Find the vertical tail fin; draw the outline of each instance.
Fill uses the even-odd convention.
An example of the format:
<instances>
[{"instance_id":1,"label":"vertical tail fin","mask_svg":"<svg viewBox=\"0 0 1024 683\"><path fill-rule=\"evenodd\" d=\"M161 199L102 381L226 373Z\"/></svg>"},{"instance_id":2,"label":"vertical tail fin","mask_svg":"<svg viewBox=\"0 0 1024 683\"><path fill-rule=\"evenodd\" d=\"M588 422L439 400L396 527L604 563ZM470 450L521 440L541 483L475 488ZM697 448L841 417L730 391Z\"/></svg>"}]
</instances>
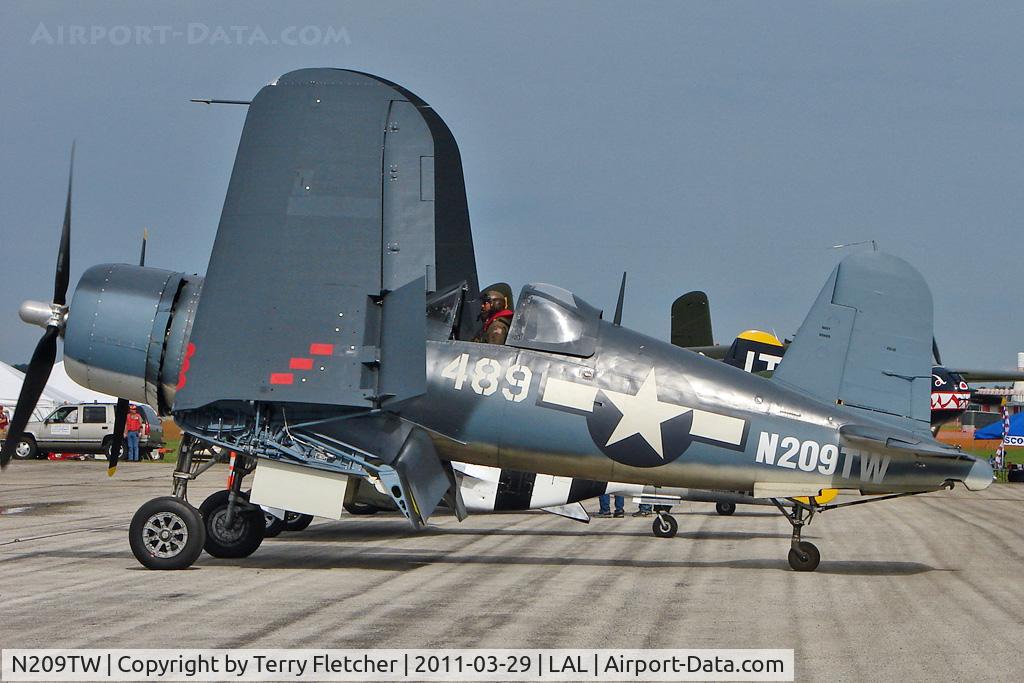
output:
<instances>
[{"instance_id":1,"label":"vertical tail fin","mask_svg":"<svg viewBox=\"0 0 1024 683\"><path fill-rule=\"evenodd\" d=\"M931 348L933 333L933 305L930 290L920 274L903 259L877 252L866 252L848 256L835 269L821 291L774 375L775 381L821 400L871 412L874 416L917 431L928 430L930 415Z\"/></svg>"}]
</instances>

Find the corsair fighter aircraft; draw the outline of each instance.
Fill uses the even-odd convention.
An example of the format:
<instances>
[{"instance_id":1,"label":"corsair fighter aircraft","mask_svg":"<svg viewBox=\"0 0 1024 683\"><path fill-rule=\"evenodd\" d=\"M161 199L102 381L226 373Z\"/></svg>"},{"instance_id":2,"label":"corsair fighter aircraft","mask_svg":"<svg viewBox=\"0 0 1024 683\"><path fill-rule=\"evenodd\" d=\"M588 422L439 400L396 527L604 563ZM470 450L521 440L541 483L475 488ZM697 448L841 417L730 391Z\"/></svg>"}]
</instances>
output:
<instances>
[{"instance_id":1,"label":"corsair fighter aircraft","mask_svg":"<svg viewBox=\"0 0 1024 683\"><path fill-rule=\"evenodd\" d=\"M581 297L554 285L530 284L520 292L505 346L473 343L478 285L461 163L455 139L437 113L410 91L375 76L332 68L290 72L261 90L250 103L206 277L132 265L99 265L86 271L66 304L70 217L70 187L53 304L26 304L23 317L47 328L29 369L1 458L7 464L63 336L66 370L86 387L155 406L195 439L230 449L238 455L230 489L213 495L197 510L187 500L188 483L206 468L187 446L179 456L172 495L144 503L132 520L128 537L137 560L152 569L189 567L204 549L218 556L243 557L257 548L265 527L259 506L338 517L353 486L373 488L420 528L443 501L463 517L466 508L452 461L546 475L542 484L570 488L553 499L576 500L603 492L604 482L741 491L772 499L793 526L789 563L796 570L813 570L820 562L817 547L801 539L801 529L818 512L840 506L820 502L831 493L909 495L963 484L975 491L990 485L990 466L933 440L928 430L933 302L921 275L900 258L880 253L853 254L836 266L771 380L621 327L621 306L611 322Z\"/></svg>"}]
</instances>

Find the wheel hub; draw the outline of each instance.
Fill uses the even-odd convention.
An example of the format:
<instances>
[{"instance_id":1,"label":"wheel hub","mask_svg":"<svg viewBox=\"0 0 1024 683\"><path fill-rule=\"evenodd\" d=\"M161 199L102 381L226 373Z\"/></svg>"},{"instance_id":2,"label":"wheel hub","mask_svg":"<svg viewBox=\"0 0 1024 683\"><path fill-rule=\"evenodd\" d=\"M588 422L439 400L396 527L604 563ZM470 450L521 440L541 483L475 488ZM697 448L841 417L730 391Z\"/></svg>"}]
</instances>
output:
<instances>
[{"instance_id":1,"label":"wheel hub","mask_svg":"<svg viewBox=\"0 0 1024 683\"><path fill-rule=\"evenodd\" d=\"M223 507L215 512L209 528L215 535L217 539L226 544L231 544L237 542L246 535L247 525L240 510L236 512L233 526L228 527L225 523L227 508Z\"/></svg>"},{"instance_id":2,"label":"wheel hub","mask_svg":"<svg viewBox=\"0 0 1024 683\"><path fill-rule=\"evenodd\" d=\"M148 519L143 528L143 539L145 547L152 555L162 558L168 558L175 557L184 549L189 537L187 527L183 519L173 512L164 512L153 515Z\"/></svg>"}]
</instances>

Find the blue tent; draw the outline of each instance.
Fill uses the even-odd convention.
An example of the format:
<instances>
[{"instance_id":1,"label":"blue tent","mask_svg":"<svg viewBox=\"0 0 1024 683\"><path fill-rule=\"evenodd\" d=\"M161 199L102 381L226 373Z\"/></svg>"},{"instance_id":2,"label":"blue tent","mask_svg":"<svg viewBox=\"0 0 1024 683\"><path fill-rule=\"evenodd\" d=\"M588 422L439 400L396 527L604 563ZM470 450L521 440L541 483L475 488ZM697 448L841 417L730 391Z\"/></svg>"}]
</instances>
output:
<instances>
[{"instance_id":1,"label":"blue tent","mask_svg":"<svg viewBox=\"0 0 1024 683\"><path fill-rule=\"evenodd\" d=\"M974 439L1002 439L1002 420L1000 419L985 427L977 430L974 432ZM1010 425L1009 436L1024 437L1024 412L1014 414L1010 416Z\"/></svg>"}]
</instances>

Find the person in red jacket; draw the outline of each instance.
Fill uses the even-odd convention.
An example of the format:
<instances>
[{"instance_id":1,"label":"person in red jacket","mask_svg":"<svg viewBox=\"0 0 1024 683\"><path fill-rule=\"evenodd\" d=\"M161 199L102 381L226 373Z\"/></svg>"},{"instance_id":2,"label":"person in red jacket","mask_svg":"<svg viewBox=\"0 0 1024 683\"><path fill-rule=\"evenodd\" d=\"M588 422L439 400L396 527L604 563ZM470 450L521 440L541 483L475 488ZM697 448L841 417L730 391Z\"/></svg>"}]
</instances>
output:
<instances>
[{"instance_id":1,"label":"person in red jacket","mask_svg":"<svg viewBox=\"0 0 1024 683\"><path fill-rule=\"evenodd\" d=\"M125 427L125 435L128 451L128 461L133 462L139 462L139 445L140 437L143 427L143 418L135 405L131 403L126 420Z\"/></svg>"}]
</instances>

